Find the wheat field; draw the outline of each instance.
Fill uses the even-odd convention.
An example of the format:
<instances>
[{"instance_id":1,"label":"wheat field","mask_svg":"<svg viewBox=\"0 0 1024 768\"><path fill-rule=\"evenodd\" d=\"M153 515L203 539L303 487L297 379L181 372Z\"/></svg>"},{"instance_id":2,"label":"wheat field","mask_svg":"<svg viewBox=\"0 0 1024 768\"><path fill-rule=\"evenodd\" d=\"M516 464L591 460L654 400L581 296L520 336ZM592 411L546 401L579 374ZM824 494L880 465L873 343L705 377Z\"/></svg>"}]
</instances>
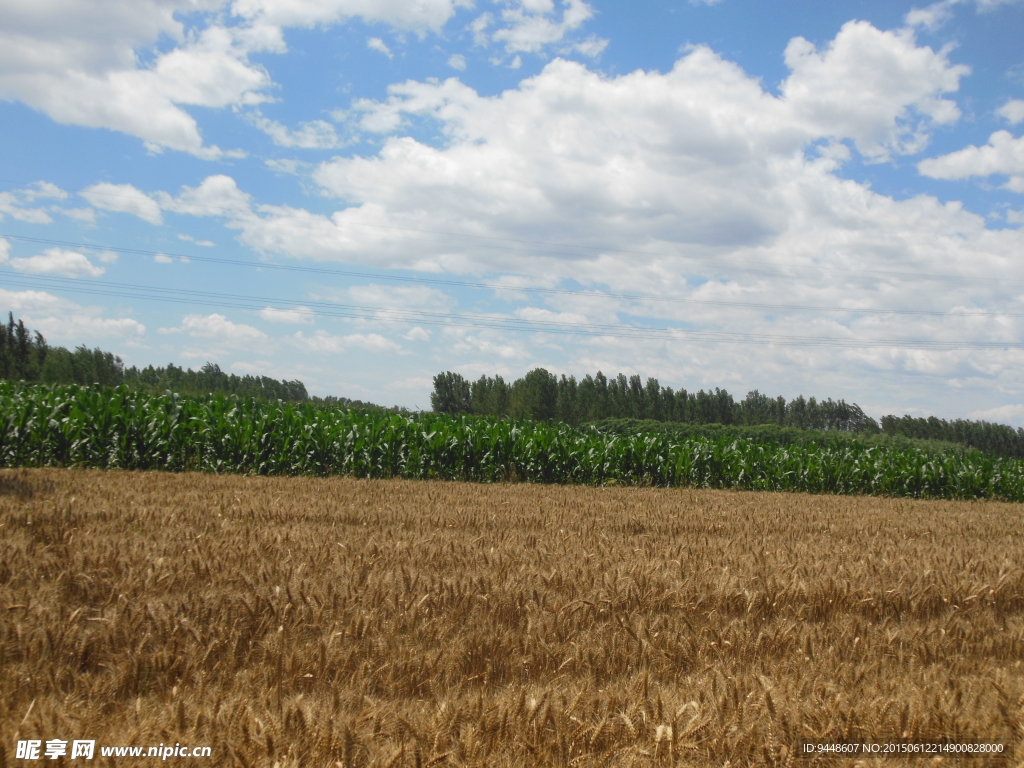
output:
<instances>
[{"instance_id":1,"label":"wheat field","mask_svg":"<svg viewBox=\"0 0 1024 768\"><path fill-rule=\"evenodd\" d=\"M824 736L995 739L1008 744L1008 760L960 760L973 766L1021 764L1024 705L1024 506L991 502L948 502L681 489L611 488L40 469L0 471L0 767L37 764L14 757L18 739L95 739L99 744L208 744L211 758L168 758L167 764L217 766L668 766L823 765L793 756L798 739ZM99 757L83 765L154 765L154 759ZM927 765L933 760L889 760L864 765ZM72 765L64 756L46 765Z\"/></svg>"}]
</instances>

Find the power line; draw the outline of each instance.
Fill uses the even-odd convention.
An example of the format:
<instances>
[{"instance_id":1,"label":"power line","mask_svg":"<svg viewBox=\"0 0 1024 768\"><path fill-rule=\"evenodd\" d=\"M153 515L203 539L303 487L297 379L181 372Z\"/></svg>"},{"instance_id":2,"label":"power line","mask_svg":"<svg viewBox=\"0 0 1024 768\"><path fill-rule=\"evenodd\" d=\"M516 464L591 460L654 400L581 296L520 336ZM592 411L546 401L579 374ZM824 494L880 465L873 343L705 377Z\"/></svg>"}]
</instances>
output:
<instances>
[{"instance_id":1,"label":"power line","mask_svg":"<svg viewBox=\"0 0 1024 768\"><path fill-rule=\"evenodd\" d=\"M960 312L901 309L834 307L681 298L599 292L581 290L514 286L498 283L487 283L392 275L330 268L275 264L255 261L181 254L167 251L154 251L23 236L0 233L1 237L32 243L147 256L169 256L196 262L314 274L323 274L418 284L441 285L453 287L525 292L550 295L570 295L586 298L609 299L643 302L652 302L778 310L839 313L950 317L1024 317L1024 313L973 311Z\"/></svg>"},{"instance_id":2,"label":"power line","mask_svg":"<svg viewBox=\"0 0 1024 768\"><path fill-rule=\"evenodd\" d=\"M187 290L101 281L82 284L72 279L46 276L8 275L23 285L56 285L69 292L123 298L134 298L152 301L253 310L266 309L267 301L291 308L284 311L314 316L359 319L524 332L686 341L794 346L826 346L846 348L901 348L943 351L966 350L999 350L1024 347L1021 343L940 341L912 339L868 339L740 333L723 331L696 331L679 328L630 326L589 323L575 323L416 310L403 310L328 302L300 302L287 299ZM304 304L312 304L319 309L306 308Z\"/></svg>"}]
</instances>

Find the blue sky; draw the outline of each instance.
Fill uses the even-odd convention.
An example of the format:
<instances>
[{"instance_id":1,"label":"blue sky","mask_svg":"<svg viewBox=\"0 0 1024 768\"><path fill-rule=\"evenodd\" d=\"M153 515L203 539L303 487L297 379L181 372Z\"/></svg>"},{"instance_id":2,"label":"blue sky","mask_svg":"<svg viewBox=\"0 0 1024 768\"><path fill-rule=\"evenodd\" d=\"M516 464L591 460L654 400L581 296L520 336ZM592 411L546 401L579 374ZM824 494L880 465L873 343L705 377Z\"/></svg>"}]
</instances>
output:
<instances>
[{"instance_id":1,"label":"blue sky","mask_svg":"<svg viewBox=\"0 0 1024 768\"><path fill-rule=\"evenodd\" d=\"M539 365L560 374L636 373L674 387L843 398L878 416L890 412L1024 423L1024 1L946 0L930 5L894 2L585 2L581 0L34 0L0 0L0 302L55 344L101 346L134 365L219 363L227 371L303 379L311 392L427 408L433 374L446 370L514 378Z\"/></svg>"}]
</instances>

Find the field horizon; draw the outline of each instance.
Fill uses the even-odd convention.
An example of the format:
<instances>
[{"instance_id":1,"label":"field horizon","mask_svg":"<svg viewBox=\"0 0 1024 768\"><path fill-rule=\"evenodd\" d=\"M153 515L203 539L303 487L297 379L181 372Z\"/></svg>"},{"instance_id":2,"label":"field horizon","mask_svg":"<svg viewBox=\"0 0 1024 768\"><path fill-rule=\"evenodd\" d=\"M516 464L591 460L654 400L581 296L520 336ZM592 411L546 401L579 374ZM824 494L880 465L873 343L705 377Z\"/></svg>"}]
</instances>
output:
<instances>
[{"instance_id":1,"label":"field horizon","mask_svg":"<svg viewBox=\"0 0 1024 768\"><path fill-rule=\"evenodd\" d=\"M177 766L451 766L812 765L793 754L800 738L972 740L1003 743L1008 760L968 760L970 766L1021 764L1024 711L1024 571L1022 505L990 501L943 501L676 488L572 486L21 468L0 473L0 767L28 764L14 757L19 739L95 739L98 745L182 744L211 747L211 758L170 758ZM132 764L96 753L99 766ZM920 760L887 760L885 765L924 765Z\"/></svg>"}]
</instances>

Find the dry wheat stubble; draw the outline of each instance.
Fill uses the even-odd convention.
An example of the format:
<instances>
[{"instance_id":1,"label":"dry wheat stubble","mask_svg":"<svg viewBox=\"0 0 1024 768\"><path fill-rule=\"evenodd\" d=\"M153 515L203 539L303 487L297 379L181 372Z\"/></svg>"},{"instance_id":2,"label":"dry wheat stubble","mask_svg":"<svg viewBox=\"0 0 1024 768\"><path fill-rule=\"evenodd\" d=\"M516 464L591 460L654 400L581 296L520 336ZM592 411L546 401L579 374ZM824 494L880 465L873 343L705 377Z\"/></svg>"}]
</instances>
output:
<instances>
[{"instance_id":1,"label":"dry wheat stubble","mask_svg":"<svg viewBox=\"0 0 1024 768\"><path fill-rule=\"evenodd\" d=\"M214 756L195 765L294 766L770 765L793 763L791 748L802 735L896 736L998 739L1017 749L1024 701L1024 582L1021 505L631 488L595 488L52 470L0 471L0 765L13 765L16 738L95 738L101 745L178 743L212 746Z\"/></svg>"}]
</instances>

